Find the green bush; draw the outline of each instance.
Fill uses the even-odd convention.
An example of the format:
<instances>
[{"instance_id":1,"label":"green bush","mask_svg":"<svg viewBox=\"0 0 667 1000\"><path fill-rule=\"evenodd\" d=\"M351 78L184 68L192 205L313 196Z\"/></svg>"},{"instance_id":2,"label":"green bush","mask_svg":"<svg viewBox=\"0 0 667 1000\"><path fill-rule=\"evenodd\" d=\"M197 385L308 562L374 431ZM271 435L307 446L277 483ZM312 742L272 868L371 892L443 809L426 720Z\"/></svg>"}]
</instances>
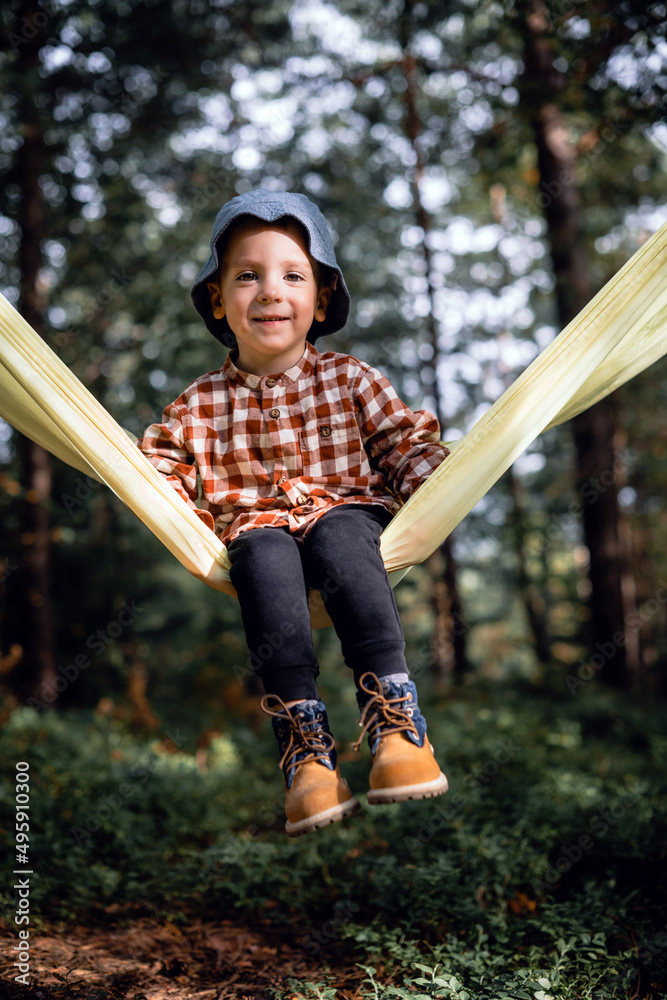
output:
<instances>
[{"instance_id":1,"label":"green bush","mask_svg":"<svg viewBox=\"0 0 667 1000\"><path fill-rule=\"evenodd\" d=\"M0 738L3 774L1 847L8 857L14 852L13 779L15 761L28 760L31 771L30 855L36 874L30 905L35 916L81 919L98 909L145 906L172 919L186 919L192 908L218 913L231 907L289 928L299 949L320 959L352 947L366 972L365 997L416 996L485 1000L631 996L639 973L657 997L667 978L664 854L666 820L664 710L592 688L565 702L528 691L504 691L480 687L445 701L424 698L430 736L450 777L451 791L441 799L366 809L350 821L293 842L282 833L282 785L269 724L256 733L234 721L209 747L207 771L200 772L189 740L178 746L177 726L153 739L136 737L118 722L88 714L15 710ZM357 762L343 762L343 769L356 791L364 791L369 762L367 749ZM325 979L293 988L292 995L329 997L336 984ZM13 900L5 893L4 916L11 916ZM336 731L349 736L342 719Z\"/></svg>"}]
</instances>

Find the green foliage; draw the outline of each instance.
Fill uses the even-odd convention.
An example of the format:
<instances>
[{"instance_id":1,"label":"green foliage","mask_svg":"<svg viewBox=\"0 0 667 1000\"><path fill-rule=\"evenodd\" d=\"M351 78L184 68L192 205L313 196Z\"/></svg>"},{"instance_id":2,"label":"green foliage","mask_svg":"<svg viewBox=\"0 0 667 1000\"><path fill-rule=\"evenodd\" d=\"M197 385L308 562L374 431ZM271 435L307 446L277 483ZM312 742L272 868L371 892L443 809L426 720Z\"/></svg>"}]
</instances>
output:
<instances>
[{"instance_id":1,"label":"green foliage","mask_svg":"<svg viewBox=\"0 0 667 1000\"><path fill-rule=\"evenodd\" d=\"M593 686L567 701L515 690L500 699L497 688L475 688L445 704L440 697L423 698L430 734L450 778L451 791L442 799L366 809L353 820L294 841L283 835L282 785L269 726L256 733L232 722L209 747L207 771L197 768L191 730L171 718L156 739L140 739L109 718L19 709L12 714L0 738L2 850L6 856L13 847L13 763L24 758L31 768L31 860L37 872L32 914L82 920L87 912L147 907L179 920L190 910L258 915L287 930L299 951L335 968L334 956L354 950L367 973L364 997L423 996L486 1000L574 1000L625 996L639 969L643 981L667 982L667 950L663 947L665 879L661 861L666 829L664 712L642 701L618 702ZM336 982L326 978L289 987L295 996L330 998ZM364 789L369 761L343 761L343 770L355 791ZM336 731L343 740L354 735L351 717L333 704ZM12 902L5 892L2 911L11 920Z\"/></svg>"},{"instance_id":2,"label":"green foliage","mask_svg":"<svg viewBox=\"0 0 667 1000\"><path fill-rule=\"evenodd\" d=\"M302 1000L334 1000L338 994L334 986L327 985L326 981L314 982L305 981L301 982L291 976L287 981L287 985L285 989L281 987L273 990L271 994L277 1000L292 1000L295 996Z\"/></svg>"}]
</instances>

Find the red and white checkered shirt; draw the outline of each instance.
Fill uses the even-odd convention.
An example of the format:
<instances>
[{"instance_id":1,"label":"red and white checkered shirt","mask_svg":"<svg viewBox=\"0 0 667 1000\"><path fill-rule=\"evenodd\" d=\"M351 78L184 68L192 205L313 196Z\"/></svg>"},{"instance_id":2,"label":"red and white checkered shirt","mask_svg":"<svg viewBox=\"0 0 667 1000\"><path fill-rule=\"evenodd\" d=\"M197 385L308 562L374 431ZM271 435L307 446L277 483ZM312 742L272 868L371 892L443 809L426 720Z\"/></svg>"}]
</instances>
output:
<instances>
[{"instance_id":1,"label":"red and white checkered shirt","mask_svg":"<svg viewBox=\"0 0 667 1000\"><path fill-rule=\"evenodd\" d=\"M317 518L339 503L378 503L394 513L450 452L439 441L439 426L435 416L424 410L413 412L402 402L388 380L376 369L348 355L331 352L321 353L307 341L299 363L282 373L262 376L243 372L235 366L232 351L221 369L199 377L164 411L162 423L150 425L137 445L205 522L227 543L243 531L260 526L285 526L297 536L305 535ZM198 490L197 473L201 479L201 497Z\"/></svg>"}]
</instances>

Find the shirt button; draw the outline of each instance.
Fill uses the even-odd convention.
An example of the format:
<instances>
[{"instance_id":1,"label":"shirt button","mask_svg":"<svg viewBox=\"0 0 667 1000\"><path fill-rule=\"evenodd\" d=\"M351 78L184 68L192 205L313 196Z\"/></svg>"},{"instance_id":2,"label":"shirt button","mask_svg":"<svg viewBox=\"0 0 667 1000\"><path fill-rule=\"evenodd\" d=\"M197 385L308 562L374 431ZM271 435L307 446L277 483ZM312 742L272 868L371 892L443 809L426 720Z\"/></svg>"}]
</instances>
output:
<instances>
[{"instance_id":1,"label":"shirt button","mask_svg":"<svg viewBox=\"0 0 667 1000\"><path fill-rule=\"evenodd\" d=\"M280 477L277 482L277 485L281 485L288 481L287 480L285 477Z\"/></svg>"},{"instance_id":2,"label":"shirt button","mask_svg":"<svg viewBox=\"0 0 667 1000\"><path fill-rule=\"evenodd\" d=\"M301 495L299 495L296 500L297 504L301 505L305 505L309 502L309 498L305 496Z\"/></svg>"},{"instance_id":3,"label":"shirt button","mask_svg":"<svg viewBox=\"0 0 667 1000\"><path fill-rule=\"evenodd\" d=\"M266 381L266 386L270 388L273 388L277 383L277 379L273 378L267 378Z\"/></svg>"},{"instance_id":4,"label":"shirt button","mask_svg":"<svg viewBox=\"0 0 667 1000\"><path fill-rule=\"evenodd\" d=\"M328 425L323 425L320 429L319 434L324 437L327 437L331 435L332 431L331 427Z\"/></svg>"},{"instance_id":5,"label":"shirt button","mask_svg":"<svg viewBox=\"0 0 667 1000\"><path fill-rule=\"evenodd\" d=\"M280 410L277 408L272 408L270 412L270 416L275 419L279 418L280 414Z\"/></svg>"}]
</instances>

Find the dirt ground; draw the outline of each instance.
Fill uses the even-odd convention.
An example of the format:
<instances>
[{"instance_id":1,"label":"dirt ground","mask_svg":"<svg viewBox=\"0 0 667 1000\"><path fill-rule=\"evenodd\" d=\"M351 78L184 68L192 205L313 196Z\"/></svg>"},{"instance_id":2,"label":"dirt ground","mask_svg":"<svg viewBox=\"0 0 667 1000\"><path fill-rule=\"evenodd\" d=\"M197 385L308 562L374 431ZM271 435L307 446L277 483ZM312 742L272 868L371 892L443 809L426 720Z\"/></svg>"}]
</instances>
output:
<instances>
[{"instance_id":1,"label":"dirt ground","mask_svg":"<svg viewBox=\"0 0 667 1000\"><path fill-rule=\"evenodd\" d=\"M294 949L286 932L278 932L267 926L249 927L225 918L215 921L194 918L184 927L142 916L132 920L127 917L104 926L46 926L30 931L30 987L14 983L16 954L11 948L18 940L14 934L2 932L0 967L0 998L9 1000L183 1000L269 1000L271 985L287 989L289 977L315 982L322 980L323 970L331 965L331 957L307 955ZM354 1000L364 974L354 963L354 957L343 954L336 959L335 985L341 1000ZM286 995L301 1000L297 992Z\"/></svg>"}]
</instances>

